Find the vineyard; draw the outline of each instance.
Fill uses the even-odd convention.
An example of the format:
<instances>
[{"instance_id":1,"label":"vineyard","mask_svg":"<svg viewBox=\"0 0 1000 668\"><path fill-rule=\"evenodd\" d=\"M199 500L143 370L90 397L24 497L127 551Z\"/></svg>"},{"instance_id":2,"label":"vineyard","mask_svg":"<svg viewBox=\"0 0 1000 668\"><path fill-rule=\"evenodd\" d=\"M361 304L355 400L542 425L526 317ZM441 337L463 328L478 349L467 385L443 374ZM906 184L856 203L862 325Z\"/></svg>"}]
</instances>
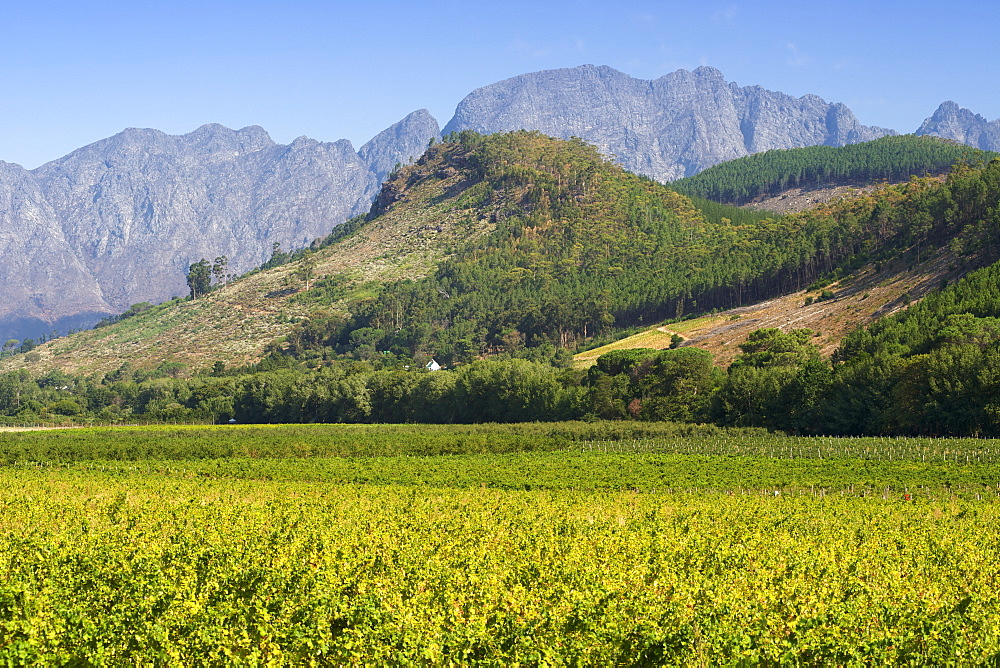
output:
<instances>
[{"instance_id":1,"label":"vineyard","mask_svg":"<svg viewBox=\"0 0 1000 668\"><path fill-rule=\"evenodd\" d=\"M0 434L0 553L6 576L0 584L0 664L48 664L544 665L836 664L979 664L1000 661L1000 616L996 592L1000 570L1000 456L992 440L792 438L750 430L635 423L565 423L544 425L413 426L329 425L96 429Z\"/></svg>"}]
</instances>

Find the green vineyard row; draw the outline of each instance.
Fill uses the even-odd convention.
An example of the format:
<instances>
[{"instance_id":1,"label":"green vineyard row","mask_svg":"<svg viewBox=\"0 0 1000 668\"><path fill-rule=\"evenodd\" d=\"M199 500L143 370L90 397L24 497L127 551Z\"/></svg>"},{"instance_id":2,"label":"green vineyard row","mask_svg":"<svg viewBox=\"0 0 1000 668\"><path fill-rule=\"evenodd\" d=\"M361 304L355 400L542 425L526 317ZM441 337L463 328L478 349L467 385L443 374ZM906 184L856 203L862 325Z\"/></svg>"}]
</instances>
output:
<instances>
[{"instance_id":1,"label":"green vineyard row","mask_svg":"<svg viewBox=\"0 0 1000 668\"><path fill-rule=\"evenodd\" d=\"M878 664L979 664L1000 659L1000 607L998 599L1000 504L983 501L901 501L858 497L682 495L617 492L466 490L109 475L98 471L6 470L0 474L0 554L6 575L0 586L0 662L10 665L71 663L85 658L88 664L503 665Z\"/></svg>"},{"instance_id":2,"label":"green vineyard row","mask_svg":"<svg viewBox=\"0 0 1000 668\"><path fill-rule=\"evenodd\" d=\"M0 434L0 665L733 665L994 664L1000 659L1000 464L991 440L795 438L711 427L617 423L564 423L472 426L322 425L94 429Z\"/></svg>"}]
</instances>

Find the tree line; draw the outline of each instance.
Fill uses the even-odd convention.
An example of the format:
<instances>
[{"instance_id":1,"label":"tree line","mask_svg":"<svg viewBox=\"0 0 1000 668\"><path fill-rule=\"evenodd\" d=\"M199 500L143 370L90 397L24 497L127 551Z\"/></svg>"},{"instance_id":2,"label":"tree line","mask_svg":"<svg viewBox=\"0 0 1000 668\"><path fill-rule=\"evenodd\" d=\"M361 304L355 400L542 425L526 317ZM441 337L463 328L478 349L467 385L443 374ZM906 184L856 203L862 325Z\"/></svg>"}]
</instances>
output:
<instances>
[{"instance_id":1,"label":"tree line","mask_svg":"<svg viewBox=\"0 0 1000 668\"><path fill-rule=\"evenodd\" d=\"M937 290L907 310L849 334L831 360L821 358L811 330L760 329L750 335L727 371L716 367L710 353L696 348L616 350L602 355L590 370L573 369L568 356L551 345L533 352L533 360L506 353L444 371L430 372L412 360L387 354L369 361L342 359L319 365L276 355L253 367L229 370L221 362L189 379L178 364L166 362L153 371L122 368L101 378L81 378L54 371L34 380L23 370L0 375L0 414L18 422L63 417L76 420L126 421L135 419L261 422L440 423L508 422L603 419L716 423L725 426L761 427L798 434L1000 436L1000 266L999 262Z\"/></svg>"},{"instance_id":2,"label":"tree line","mask_svg":"<svg viewBox=\"0 0 1000 668\"><path fill-rule=\"evenodd\" d=\"M685 194L736 205L746 204L758 197L778 194L790 188L832 184L904 180L914 175L943 174L958 162L973 164L991 159L997 155L941 138L929 136L903 135L884 137L868 142L840 147L818 146L790 149L775 149L747 156L713 166L696 175L673 182L672 187Z\"/></svg>"}]
</instances>

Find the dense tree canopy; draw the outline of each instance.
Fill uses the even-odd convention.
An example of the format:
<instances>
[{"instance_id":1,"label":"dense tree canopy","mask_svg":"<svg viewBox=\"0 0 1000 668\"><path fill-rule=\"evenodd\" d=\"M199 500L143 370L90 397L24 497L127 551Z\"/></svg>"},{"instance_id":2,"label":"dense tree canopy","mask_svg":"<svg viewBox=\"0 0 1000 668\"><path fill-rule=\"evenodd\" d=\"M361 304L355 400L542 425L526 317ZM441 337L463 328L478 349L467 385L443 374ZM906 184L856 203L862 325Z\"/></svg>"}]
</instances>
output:
<instances>
[{"instance_id":1,"label":"dense tree canopy","mask_svg":"<svg viewBox=\"0 0 1000 668\"><path fill-rule=\"evenodd\" d=\"M955 142L931 136L904 135L884 137L873 141L841 147L821 146L766 151L716 165L695 175L672 183L673 187L686 194L740 206L762 195L776 195L790 188L830 184L905 180L911 176L946 173L955 163L987 160L995 155Z\"/></svg>"}]
</instances>

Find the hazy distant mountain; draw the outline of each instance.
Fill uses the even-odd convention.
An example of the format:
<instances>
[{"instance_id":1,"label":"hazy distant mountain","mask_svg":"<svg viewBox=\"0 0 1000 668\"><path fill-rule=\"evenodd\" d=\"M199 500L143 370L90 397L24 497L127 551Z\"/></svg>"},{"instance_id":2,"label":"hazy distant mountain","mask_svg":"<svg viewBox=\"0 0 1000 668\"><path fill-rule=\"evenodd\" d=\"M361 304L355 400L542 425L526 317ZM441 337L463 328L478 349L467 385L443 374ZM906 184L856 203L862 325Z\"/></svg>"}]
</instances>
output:
<instances>
[{"instance_id":1,"label":"hazy distant mountain","mask_svg":"<svg viewBox=\"0 0 1000 668\"><path fill-rule=\"evenodd\" d=\"M410 114L402 120L383 131L364 145L357 151L360 158L376 176L379 186L397 164L406 164L417 160L426 151L430 138L439 136L440 130L438 123L425 108Z\"/></svg>"},{"instance_id":2,"label":"hazy distant mountain","mask_svg":"<svg viewBox=\"0 0 1000 668\"><path fill-rule=\"evenodd\" d=\"M17 165L0 162L0 284L2 291L0 302L0 337L5 341L24 332L50 331L53 326L62 327L64 331L93 321L113 309L104 299L99 286L66 239L57 216L31 173Z\"/></svg>"},{"instance_id":3,"label":"hazy distant mountain","mask_svg":"<svg viewBox=\"0 0 1000 668\"><path fill-rule=\"evenodd\" d=\"M844 104L829 104L813 94L797 98L757 86L743 87L726 82L721 72L706 66L692 72L679 70L652 81L637 79L609 67L589 65L525 74L478 89L464 99L443 133L470 128L482 133L522 129L537 130L563 139L574 135L596 145L605 154L614 156L627 169L665 181L692 175L715 164L765 150L824 144L838 146L870 140L896 132L882 128L862 126Z\"/></svg>"},{"instance_id":4,"label":"hazy distant mountain","mask_svg":"<svg viewBox=\"0 0 1000 668\"><path fill-rule=\"evenodd\" d=\"M300 248L355 214L367 212L383 178L396 162L404 162L439 133L436 122L422 109L377 136L358 154L347 140L325 143L302 137L287 145L276 144L260 126L235 130L207 124L188 134L174 137L152 129L131 129L85 147L30 172L12 164L0 169L0 240L0 274L4 281L4 295L0 300L0 338L33 336L59 328L91 324L103 314L116 313L139 301L161 301L187 292L185 276L190 263L226 254L233 272L243 272L268 259L275 241L285 249Z\"/></svg>"},{"instance_id":5,"label":"hazy distant mountain","mask_svg":"<svg viewBox=\"0 0 1000 668\"><path fill-rule=\"evenodd\" d=\"M1000 119L988 121L983 117L950 101L943 102L930 118L926 119L917 131L917 135L934 135L953 140L985 150L1000 151Z\"/></svg>"}]
</instances>

